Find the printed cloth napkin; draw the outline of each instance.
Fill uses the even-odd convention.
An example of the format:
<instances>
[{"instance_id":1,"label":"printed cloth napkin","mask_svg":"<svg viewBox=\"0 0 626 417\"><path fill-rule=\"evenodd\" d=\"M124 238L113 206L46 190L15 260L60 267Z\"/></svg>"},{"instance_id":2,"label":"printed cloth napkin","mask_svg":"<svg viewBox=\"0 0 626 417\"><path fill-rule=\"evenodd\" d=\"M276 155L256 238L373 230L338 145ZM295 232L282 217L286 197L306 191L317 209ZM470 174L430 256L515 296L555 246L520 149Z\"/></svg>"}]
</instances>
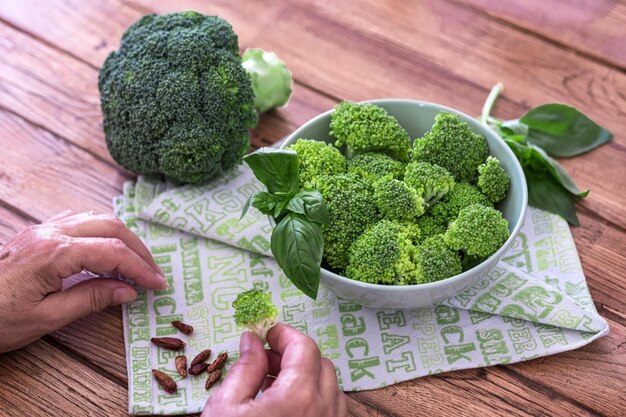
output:
<instances>
[{"instance_id":1,"label":"printed cloth napkin","mask_svg":"<svg viewBox=\"0 0 626 417\"><path fill-rule=\"evenodd\" d=\"M433 307L410 310L374 310L337 298L323 285L315 302L293 287L270 255L270 226L266 217L253 210L239 221L242 206L251 194L263 189L246 166L242 165L208 185L178 187L140 177L136 183L126 183L123 195L114 200L115 212L142 238L165 273L170 288L156 292L139 290L138 300L124 307L123 314L129 386L129 412L133 414L179 414L200 412L210 393L204 387L206 376L180 378L175 370L174 359L179 353L158 348L150 343L150 337L177 336L188 342L185 353L190 361L199 351L210 347L214 352L211 360L221 351L229 352L229 365L237 359L240 330L234 323L231 304L238 293L254 286L269 291L280 312L280 321L292 325L316 340L323 355L335 363L340 386L347 391L373 389L426 375L460 369L518 362L578 348L608 333L608 324L595 310L568 225L560 217L529 207L522 229L512 247L487 277L462 293ZM178 381L178 393L172 396L161 390L151 377L152 368L161 369ZM173 319L194 325L195 332L188 337L179 333L169 324Z\"/></svg>"}]
</instances>

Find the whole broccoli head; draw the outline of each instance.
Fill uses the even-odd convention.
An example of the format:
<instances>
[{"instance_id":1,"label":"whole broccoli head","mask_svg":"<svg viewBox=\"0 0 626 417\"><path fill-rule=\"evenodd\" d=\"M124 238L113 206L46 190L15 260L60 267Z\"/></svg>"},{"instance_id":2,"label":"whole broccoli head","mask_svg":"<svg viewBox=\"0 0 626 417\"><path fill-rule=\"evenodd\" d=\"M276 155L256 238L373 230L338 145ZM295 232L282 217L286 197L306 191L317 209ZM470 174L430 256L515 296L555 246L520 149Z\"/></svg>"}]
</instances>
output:
<instances>
[{"instance_id":1,"label":"whole broccoli head","mask_svg":"<svg viewBox=\"0 0 626 417\"><path fill-rule=\"evenodd\" d=\"M353 174L338 174L340 175L318 177L315 181L314 188L320 191L326 204L330 218L330 223L322 226L324 241L324 257L329 266L339 271L343 271L348 263L348 252L351 245L363 232L368 226L376 222L379 218L373 198L373 192L370 185L360 177Z\"/></svg>"},{"instance_id":2,"label":"whole broccoli head","mask_svg":"<svg viewBox=\"0 0 626 417\"><path fill-rule=\"evenodd\" d=\"M250 331L257 334L265 345L268 331L277 323L276 319L278 316L279 311L272 303L270 294L258 289L252 289L239 294L232 304L235 311L234 315L235 321L239 326L244 326Z\"/></svg>"},{"instance_id":3,"label":"whole broccoli head","mask_svg":"<svg viewBox=\"0 0 626 417\"><path fill-rule=\"evenodd\" d=\"M295 143L287 148L297 153L300 164L299 175L301 188L312 188L315 178L325 175L332 175L346 172L346 161L343 155L333 145L320 141L305 139L298 139Z\"/></svg>"},{"instance_id":4,"label":"whole broccoli head","mask_svg":"<svg viewBox=\"0 0 626 417\"><path fill-rule=\"evenodd\" d=\"M259 112L265 112L277 107L285 105L288 101L291 95L293 82L291 73L284 63L275 53L256 48L252 48L245 51L242 57L242 65L250 75L255 96L255 100L254 105Z\"/></svg>"},{"instance_id":5,"label":"whole broccoli head","mask_svg":"<svg viewBox=\"0 0 626 417\"><path fill-rule=\"evenodd\" d=\"M477 187L464 182L456 184L448 194L439 202L432 207L430 213L439 223L445 226L451 221L455 219L463 208L473 204L479 204L488 207L494 207L491 202Z\"/></svg>"},{"instance_id":6,"label":"whole broccoli head","mask_svg":"<svg viewBox=\"0 0 626 417\"><path fill-rule=\"evenodd\" d=\"M462 121L458 115L441 111L435 118L435 123L429 132L421 138L415 140L413 146L413 161L420 162L426 162L441 166L451 173L456 181L470 181L475 175L478 166L484 162L488 155L488 147L485 137L474 132L468 124Z\"/></svg>"},{"instance_id":7,"label":"whole broccoli head","mask_svg":"<svg viewBox=\"0 0 626 417\"><path fill-rule=\"evenodd\" d=\"M346 145L346 155L350 158L356 154L373 151L378 151L387 153L402 161L407 161L410 149L410 139L408 134L395 118L390 115L381 107L372 104L348 102L343 102L336 106L331 116L330 133L337 138L336 147Z\"/></svg>"},{"instance_id":8,"label":"whole broccoli head","mask_svg":"<svg viewBox=\"0 0 626 417\"><path fill-rule=\"evenodd\" d=\"M508 238L509 236L508 222L503 217L501 212L495 209L477 204L473 204L461 210L457 219L451 222L444 236L444 240L449 247L456 250L461 250L467 255L476 257L485 258L490 256L497 251Z\"/></svg>"},{"instance_id":9,"label":"whole broccoli head","mask_svg":"<svg viewBox=\"0 0 626 417\"><path fill-rule=\"evenodd\" d=\"M369 152L357 155L348 161L348 172L357 174L370 181L375 181L384 177L391 177L397 179L402 179L404 174L404 164L383 153L375 152Z\"/></svg>"},{"instance_id":10,"label":"whole broccoli head","mask_svg":"<svg viewBox=\"0 0 626 417\"><path fill-rule=\"evenodd\" d=\"M495 157L489 156L484 164L480 165L478 168L479 175L477 185L480 190L494 203L498 202L505 198L510 186L510 178L500 164L499 160Z\"/></svg>"},{"instance_id":11,"label":"whole broccoli head","mask_svg":"<svg viewBox=\"0 0 626 417\"><path fill-rule=\"evenodd\" d=\"M402 181L391 178L383 178L373 183L374 193L374 200L379 211L382 216L390 220L407 221L411 221L424 214L425 208L424 200L420 197L415 189L409 186Z\"/></svg>"},{"instance_id":12,"label":"whole broccoli head","mask_svg":"<svg viewBox=\"0 0 626 417\"><path fill-rule=\"evenodd\" d=\"M405 182L410 186L418 190L427 205L432 206L444 196L453 188L455 183L453 177L445 168L425 162L410 162L405 169Z\"/></svg>"},{"instance_id":13,"label":"whole broccoli head","mask_svg":"<svg viewBox=\"0 0 626 417\"><path fill-rule=\"evenodd\" d=\"M461 258L458 252L449 248L444 241L443 235L435 235L424 240L417 248L415 260L416 269L415 274L417 283L425 283L437 281L454 276L462 272L462 267Z\"/></svg>"},{"instance_id":14,"label":"whole broccoli head","mask_svg":"<svg viewBox=\"0 0 626 417\"><path fill-rule=\"evenodd\" d=\"M352 279L369 283L407 285L416 283L415 273L416 267L415 263L416 249L413 243L414 231L403 224L389 220L383 219L366 230L354 243L350 249L349 265L346 269L346 276Z\"/></svg>"},{"instance_id":15,"label":"whole broccoli head","mask_svg":"<svg viewBox=\"0 0 626 417\"><path fill-rule=\"evenodd\" d=\"M113 158L124 167L136 173L149 174L163 174L178 183L201 183L238 163L249 147L249 129L256 125L258 117L254 107L255 98L249 75L241 64L237 36L227 22L215 16L205 16L195 12L186 12L163 15L147 14L130 27L123 35L119 49L108 56L99 74L99 86L107 146Z\"/></svg>"},{"instance_id":16,"label":"whole broccoli head","mask_svg":"<svg viewBox=\"0 0 626 417\"><path fill-rule=\"evenodd\" d=\"M422 216L418 218L416 223L421 233L421 239L422 241L430 237L445 233L447 224L442 223L439 219L429 214Z\"/></svg>"}]
</instances>

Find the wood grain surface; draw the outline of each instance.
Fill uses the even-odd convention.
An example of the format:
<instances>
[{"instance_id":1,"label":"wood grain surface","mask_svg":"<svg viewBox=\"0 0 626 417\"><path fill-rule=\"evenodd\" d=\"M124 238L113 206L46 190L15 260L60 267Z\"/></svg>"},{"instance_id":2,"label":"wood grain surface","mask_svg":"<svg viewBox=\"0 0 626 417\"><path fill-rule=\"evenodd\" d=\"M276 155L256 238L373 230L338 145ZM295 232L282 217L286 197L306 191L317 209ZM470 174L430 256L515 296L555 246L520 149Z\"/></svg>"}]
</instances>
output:
<instances>
[{"instance_id":1,"label":"wood grain surface","mask_svg":"<svg viewBox=\"0 0 626 417\"><path fill-rule=\"evenodd\" d=\"M110 201L132 175L117 166L105 148L97 85L98 69L110 51L117 48L122 31L145 13L194 10L227 18L238 33L241 48L255 46L276 51L295 74L294 94L289 106L264 115L252 134L253 147L270 145L342 99L359 100L386 97L418 98L444 104L477 115L492 84L503 81L506 93L495 108L497 117L515 118L532 106L551 101L572 104L615 133L612 143L583 156L561 161L582 188L592 188L589 198L577 205L582 227L572 229L596 308L611 325L609 335L580 349L519 364L453 372L418 379L377 390L349 394L351 416L532 416L625 416L626 401L626 136L623 132L626 118L626 2L613 0L548 0L338 1L270 0L266 1L202 0L7 0L0 3L0 244L8 241L22 229L64 209L111 211ZM0 355L0 416L127 416L127 380L120 308L112 308L69 325L18 351Z\"/></svg>"}]
</instances>

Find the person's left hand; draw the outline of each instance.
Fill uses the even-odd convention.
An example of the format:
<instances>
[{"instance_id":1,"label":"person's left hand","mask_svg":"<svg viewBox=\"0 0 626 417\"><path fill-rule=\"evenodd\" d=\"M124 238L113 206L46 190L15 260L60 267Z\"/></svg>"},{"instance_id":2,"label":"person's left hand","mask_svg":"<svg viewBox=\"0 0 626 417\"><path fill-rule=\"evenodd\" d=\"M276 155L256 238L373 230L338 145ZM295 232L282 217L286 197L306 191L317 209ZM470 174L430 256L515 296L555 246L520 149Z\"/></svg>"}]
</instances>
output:
<instances>
[{"instance_id":1,"label":"person's left hand","mask_svg":"<svg viewBox=\"0 0 626 417\"><path fill-rule=\"evenodd\" d=\"M39 225L32 226L21 232L11 241L0 247L0 337L0 353L16 349L33 341L45 334L64 326L77 319L110 306L129 302L135 299L137 294L131 285L116 279L95 278L80 283L61 292L63 279L85 270L96 272L116 272L134 280L138 284L149 289L165 289L167 285L162 272L143 243L115 216L108 214L85 213L73 214L65 212Z\"/></svg>"}]
</instances>

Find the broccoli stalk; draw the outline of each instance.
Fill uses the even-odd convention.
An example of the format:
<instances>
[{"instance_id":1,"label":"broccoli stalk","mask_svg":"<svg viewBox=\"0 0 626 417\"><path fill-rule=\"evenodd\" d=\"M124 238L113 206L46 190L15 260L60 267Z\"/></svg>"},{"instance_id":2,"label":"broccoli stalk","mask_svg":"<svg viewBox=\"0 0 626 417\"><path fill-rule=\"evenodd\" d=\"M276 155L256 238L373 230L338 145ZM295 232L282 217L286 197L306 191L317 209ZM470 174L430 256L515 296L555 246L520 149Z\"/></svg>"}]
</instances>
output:
<instances>
[{"instance_id":1,"label":"broccoli stalk","mask_svg":"<svg viewBox=\"0 0 626 417\"><path fill-rule=\"evenodd\" d=\"M267 333L277 322L276 318L278 317L279 311L272 303L270 294L258 289L252 289L239 294L232 304L235 311L234 316L236 324L240 326L244 326L250 331L258 335L264 345L267 340Z\"/></svg>"},{"instance_id":2,"label":"broccoli stalk","mask_svg":"<svg viewBox=\"0 0 626 417\"><path fill-rule=\"evenodd\" d=\"M291 73L282 60L273 52L267 52L261 49L255 48L246 50L242 57L242 66L247 71L250 76L255 96L254 106L260 112L265 112L277 107L285 105L288 101L291 95L293 82Z\"/></svg>"}]
</instances>

